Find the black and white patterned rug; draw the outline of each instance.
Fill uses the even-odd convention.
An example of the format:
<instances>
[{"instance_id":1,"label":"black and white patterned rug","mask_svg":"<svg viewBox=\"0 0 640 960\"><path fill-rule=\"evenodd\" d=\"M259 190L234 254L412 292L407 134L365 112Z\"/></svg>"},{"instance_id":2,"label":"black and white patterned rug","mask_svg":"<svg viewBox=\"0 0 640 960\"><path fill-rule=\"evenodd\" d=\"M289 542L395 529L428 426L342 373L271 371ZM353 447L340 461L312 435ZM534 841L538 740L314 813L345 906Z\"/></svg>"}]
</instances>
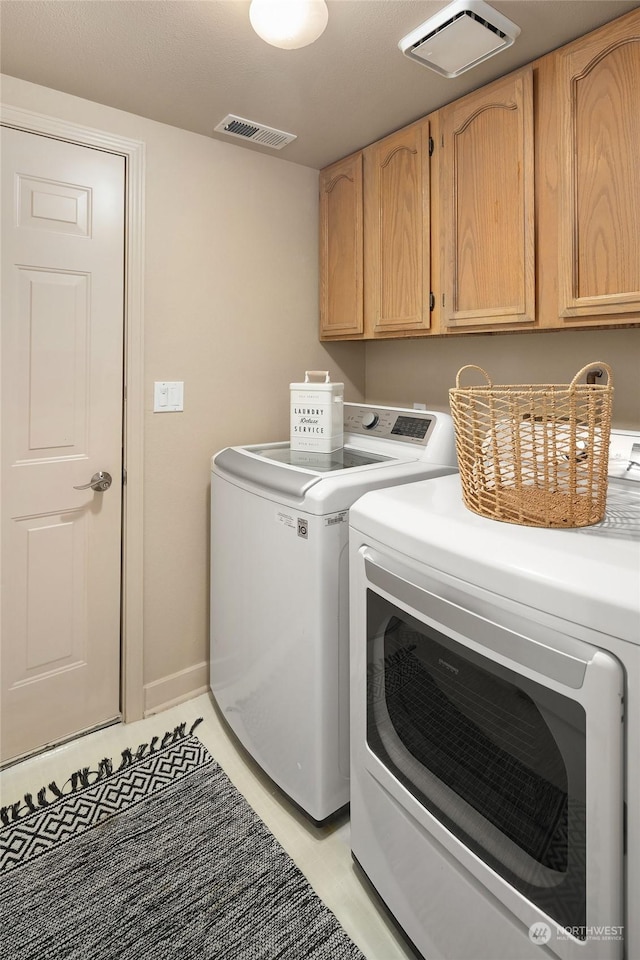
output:
<instances>
[{"instance_id":1,"label":"black and white patterned rug","mask_svg":"<svg viewBox=\"0 0 640 960\"><path fill-rule=\"evenodd\" d=\"M0 940L4 960L258 960L365 960L290 858L192 732L198 721L188 732L183 725L133 752L125 750L117 770L105 759L96 771L86 769L76 772L61 789L54 783L0 811Z\"/></svg>"}]
</instances>

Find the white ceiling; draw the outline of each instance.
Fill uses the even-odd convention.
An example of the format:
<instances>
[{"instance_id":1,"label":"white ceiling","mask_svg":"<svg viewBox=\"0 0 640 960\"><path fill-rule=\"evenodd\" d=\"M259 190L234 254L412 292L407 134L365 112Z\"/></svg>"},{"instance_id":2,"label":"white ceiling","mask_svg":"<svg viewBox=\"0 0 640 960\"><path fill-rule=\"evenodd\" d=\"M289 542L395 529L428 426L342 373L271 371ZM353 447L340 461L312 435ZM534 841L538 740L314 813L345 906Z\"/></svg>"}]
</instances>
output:
<instances>
[{"instance_id":1,"label":"white ceiling","mask_svg":"<svg viewBox=\"0 0 640 960\"><path fill-rule=\"evenodd\" d=\"M298 135L296 140L278 152L223 136L227 141L315 168L322 167L531 60L640 5L639 0L494 0L491 5L521 26L521 34L511 48L456 79L448 80L403 56L396 45L403 36L446 5L446 0L328 0L329 22L325 33L310 47L287 51L271 47L255 35L248 20L249 0L1 0L1 72L207 136L221 137L212 130L227 112Z\"/></svg>"}]
</instances>

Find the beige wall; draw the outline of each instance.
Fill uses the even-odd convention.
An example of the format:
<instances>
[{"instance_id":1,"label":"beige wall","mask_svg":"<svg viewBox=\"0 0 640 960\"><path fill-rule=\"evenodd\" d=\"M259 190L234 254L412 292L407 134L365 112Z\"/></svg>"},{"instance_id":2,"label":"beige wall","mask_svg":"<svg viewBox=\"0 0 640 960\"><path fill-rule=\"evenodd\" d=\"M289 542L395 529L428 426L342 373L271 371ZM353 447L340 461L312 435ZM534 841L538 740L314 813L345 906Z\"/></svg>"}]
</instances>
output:
<instances>
[{"instance_id":1,"label":"beige wall","mask_svg":"<svg viewBox=\"0 0 640 960\"><path fill-rule=\"evenodd\" d=\"M317 334L317 171L207 138L4 76L1 99L8 104L146 142L145 381L145 452L144 675L148 709L205 683L208 652L208 509L210 456L224 445L283 439L289 432L289 382L301 380L305 368L329 369L333 380L344 380L346 399L362 399L364 387L364 349L362 344L320 345ZM152 409L154 380L184 380L185 413L153 414Z\"/></svg>"},{"instance_id":2,"label":"beige wall","mask_svg":"<svg viewBox=\"0 0 640 960\"><path fill-rule=\"evenodd\" d=\"M640 428L640 329L629 329L545 332L528 334L468 335L462 337L368 343L366 347L366 399L370 402L385 402L402 405L422 402L435 409L448 410L448 389L455 385L456 372L465 364L476 364L484 368L495 383L568 383L582 366L593 361L604 361L612 367L614 378L613 423L620 428Z\"/></svg>"}]
</instances>

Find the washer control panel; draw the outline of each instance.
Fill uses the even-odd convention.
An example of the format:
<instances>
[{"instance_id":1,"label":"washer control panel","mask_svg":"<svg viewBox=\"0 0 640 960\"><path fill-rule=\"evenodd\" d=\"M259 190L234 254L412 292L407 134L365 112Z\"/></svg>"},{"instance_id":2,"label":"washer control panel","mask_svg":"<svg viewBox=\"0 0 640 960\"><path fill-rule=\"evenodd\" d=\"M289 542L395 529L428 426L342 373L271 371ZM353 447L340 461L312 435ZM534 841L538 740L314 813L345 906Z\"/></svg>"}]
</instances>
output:
<instances>
[{"instance_id":1,"label":"washer control panel","mask_svg":"<svg viewBox=\"0 0 640 960\"><path fill-rule=\"evenodd\" d=\"M379 421L379 414L372 412L366 412L363 416L361 425L364 429L369 430L374 429L378 425Z\"/></svg>"},{"instance_id":2,"label":"washer control panel","mask_svg":"<svg viewBox=\"0 0 640 960\"><path fill-rule=\"evenodd\" d=\"M435 423L436 415L426 411L386 407L363 404L344 403L344 431L349 434L374 436L378 438L426 446Z\"/></svg>"}]
</instances>

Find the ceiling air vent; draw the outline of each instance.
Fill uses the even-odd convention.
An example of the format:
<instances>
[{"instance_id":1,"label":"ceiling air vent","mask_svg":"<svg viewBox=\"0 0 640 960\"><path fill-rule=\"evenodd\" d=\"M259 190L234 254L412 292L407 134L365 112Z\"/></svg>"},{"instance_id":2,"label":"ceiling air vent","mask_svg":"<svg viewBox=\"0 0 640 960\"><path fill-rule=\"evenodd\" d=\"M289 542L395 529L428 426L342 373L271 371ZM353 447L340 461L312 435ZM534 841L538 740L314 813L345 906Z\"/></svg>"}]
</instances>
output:
<instances>
[{"instance_id":1,"label":"ceiling air vent","mask_svg":"<svg viewBox=\"0 0 640 960\"><path fill-rule=\"evenodd\" d=\"M399 43L399 48L405 55L430 68L443 76L452 78L479 64L512 44L520 32L520 28L482 0L455 0L433 17L426 21L402 39Z\"/></svg>"},{"instance_id":2,"label":"ceiling air vent","mask_svg":"<svg viewBox=\"0 0 640 960\"><path fill-rule=\"evenodd\" d=\"M214 128L216 132L240 138L264 146L274 149L280 149L296 139L296 135L292 134L232 115L228 115Z\"/></svg>"}]
</instances>

